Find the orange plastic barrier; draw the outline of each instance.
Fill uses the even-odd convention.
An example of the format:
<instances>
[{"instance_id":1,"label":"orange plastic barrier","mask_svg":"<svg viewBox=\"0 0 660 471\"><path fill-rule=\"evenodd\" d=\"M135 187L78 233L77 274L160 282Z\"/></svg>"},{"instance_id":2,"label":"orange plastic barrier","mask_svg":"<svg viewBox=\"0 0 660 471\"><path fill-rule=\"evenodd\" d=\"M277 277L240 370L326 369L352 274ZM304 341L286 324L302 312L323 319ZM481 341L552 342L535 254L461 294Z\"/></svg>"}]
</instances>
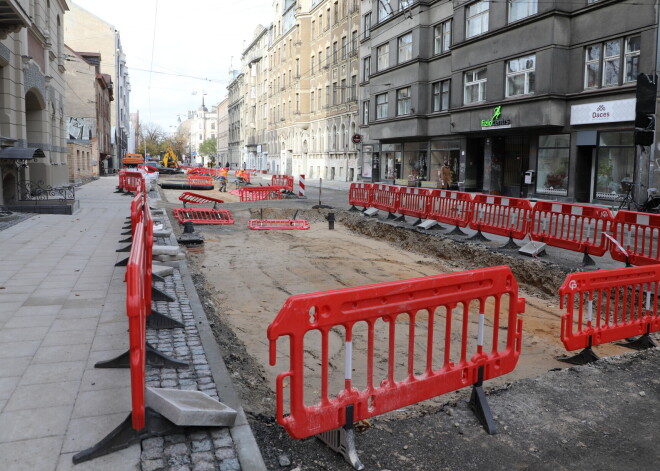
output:
<instances>
[{"instance_id":1,"label":"orange plastic barrier","mask_svg":"<svg viewBox=\"0 0 660 471\"><path fill-rule=\"evenodd\" d=\"M373 197L373 184L367 183L351 183L349 190L349 194L348 199L351 206L350 210L355 211L357 206L361 206L365 209L371 206Z\"/></svg>"},{"instance_id":2,"label":"orange plastic barrier","mask_svg":"<svg viewBox=\"0 0 660 471\"><path fill-rule=\"evenodd\" d=\"M561 339L567 350L585 349L589 352L592 346L615 341L660 330L660 317L658 311L658 299L660 279L660 265L647 266L574 273L568 275L559 291L561 308L566 307L566 311L561 320ZM584 355L592 358L597 359L593 354Z\"/></svg>"},{"instance_id":3,"label":"orange plastic barrier","mask_svg":"<svg viewBox=\"0 0 660 471\"><path fill-rule=\"evenodd\" d=\"M549 245L587 254L601 256L608 250L609 242L605 235L610 229L613 219L611 212L607 209L601 207L542 201L538 201L532 211L532 220L530 230L532 240L544 242Z\"/></svg>"},{"instance_id":4,"label":"orange plastic barrier","mask_svg":"<svg viewBox=\"0 0 660 471\"><path fill-rule=\"evenodd\" d=\"M470 223L472 197L469 193L445 190L432 190L429 199L429 213L428 217L437 221L442 222L460 227L465 227Z\"/></svg>"},{"instance_id":5,"label":"orange plastic barrier","mask_svg":"<svg viewBox=\"0 0 660 471\"><path fill-rule=\"evenodd\" d=\"M248 228L254 230L308 230L310 227L307 220L293 219L250 219L248 222Z\"/></svg>"},{"instance_id":6,"label":"orange plastic barrier","mask_svg":"<svg viewBox=\"0 0 660 471\"><path fill-rule=\"evenodd\" d=\"M288 336L289 369L279 374L276 382L277 420L293 438L300 439L345 426L347 408L353 408L355 421L365 419L477 383L480 375L485 380L503 375L513 370L520 356L522 321L517 315L524 312L525 300L518 298L518 286L509 266L501 266L293 296L289 297L268 329L267 335L270 342L270 364L275 365L277 358L277 339ZM336 391L329 391L330 361L330 336L336 349L336 342L343 342L345 360L343 389ZM321 369L320 399L313 404L303 396L308 373ZM408 334L407 353L399 352L398 359L407 364L407 374L400 381L395 378L396 349L395 336ZM374 377L375 351L383 351L387 358L387 377L377 384ZM352 383L353 361L366 365L366 386L361 390ZM354 326L361 325L367 330L357 341L362 342L366 358L353 359ZM320 364L305 365L306 349L320 348ZM425 344L425 359L415 364L415 347ZM376 338L376 323L382 325L383 338ZM312 331L321 337L313 340L305 335ZM425 329L415 330L416 323L426 323ZM433 337L437 331L443 331L444 338ZM283 410L286 394L290 410ZM506 334L506 344L498 337ZM452 339L459 345L453 349ZM485 335L485 325L490 333Z\"/></svg>"},{"instance_id":7,"label":"orange plastic barrier","mask_svg":"<svg viewBox=\"0 0 660 471\"><path fill-rule=\"evenodd\" d=\"M187 184L192 185L208 185L213 186L213 180L211 176L199 175L187 175Z\"/></svg>"},{"instance_id":8,"label":"orange plastic barrier","mask_svg":"<svg viewBox=\"0 0 660 471\"><path fill-rule=\"evenodd\" d=\"M180 195L178 199L184 203L184 208L186 207L186 203L195 204L209 203L213 203L213 208L216 209L218 204L224 203L224 200L214 198L192 192L185 192Z\"/></svg>"},{"instance_id":9,"label":"orange plastic barrier","mask_svg":"<svg viewBox=\"0 0 660 471\"><path fill-rule=\"evenodd\" d=\"M400 189L399 198L399 202L398 213L404 216L409 216L418 218L417 223L428 217L428 211L429 204L430 190L422 188L415 188L405 187Z\"/></svg>"},{"instance_id":10,"label":"orange plastic barrier","mask_svg":"<svg viewBox=\"0 0 660 471\"><path fill-rule=\"evenodd\" d=\"M294 181L293 176L287 175L273 175L271 179L271 186L281 187L288 191L293 191Z\"/></svg>"},{"instance_id":11,"label":"orange plastic barrier","mask_svg":"<svg viewBox=\"0 0 660 471\"><path fill-rule=\"evenodd\" d=\"M373 193L372 206L377 209L388 212L388 218L394 218L394 213L398 212L401 187L384 184L373 184Z\"/></svg>"},{"instance_id":12,"label":"orange plastic barrier","mask_svg":"<svg viewBox=\"0 0 660 471\"><path fill-rule=\"evenodd\" d=\"M622 252L616 244L610 244L610 254L613 259L635 265L647 265L660 263L660 215L628 211L619 211L615 216L612 228L613 237L627 253Z\"/></svg>"},{"instance_id":13,"label":"orange plastic barrier","mask_svg":"<svg viewBox=\"0 0 660 471\"><path fill-rule=\"evenodd\" d=\"M281 187L266 186L261 187L243 187L239 188L239 193L240 201L248 201L271 200L281 200L282 196Z\"/></svg>"},{"instance_id":14,"label":"orange plastic barrier","mask_svg":"<svg viewBox=\"0 0 660 471\"><path fill-rule=\"evenodd\" d=\"M174 208L173 215L182 224L189 221L195 224L218 225L223 225L234 224L234 220L229 210L223 209L199 208Z\"/></svg>"},{"instance_id":15,"label":"orange plastic barrier","mask_svg":"<svg viewBox=\"0 0 660 471\"><path fill-rule=\"evenodd\" d=\"M471 229L499 235L511 237L517 239L522 239L527 236L531 222L532 207L528 200L524 199L480 194L475 194L472 201L471 214L469 225Z\"/></svg>"}]
</instances>

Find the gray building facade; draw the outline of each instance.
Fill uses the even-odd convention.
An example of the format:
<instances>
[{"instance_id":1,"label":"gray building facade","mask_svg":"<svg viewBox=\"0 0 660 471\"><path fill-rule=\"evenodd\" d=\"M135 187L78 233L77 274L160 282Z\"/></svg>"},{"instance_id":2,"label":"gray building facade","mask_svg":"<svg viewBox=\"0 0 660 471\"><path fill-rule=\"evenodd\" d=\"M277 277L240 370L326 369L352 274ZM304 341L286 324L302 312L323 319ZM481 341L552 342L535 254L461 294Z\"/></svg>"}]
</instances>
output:
<instances>
[{"instance_id":1,"label":"gray building facade","mask_svg":"<svg viewBox=\"0 0 660 471\"><path fill-rule=\"evenodd\" d=\"M362 10L360 110L364 141L362 146L363 166L371 163L371 172L362 170L364 179L437 187L440 168L446 161L452 170L454 188L495 194L581 202L609 202L622 192L626 182L634 182L638 198L645 198L646 187L659 185L653 147L635 146L633 138L635 114L636 80L639 73L656 74L657 24L658 12L653 4L630 4L620 1L542 2L533 0L498 2L484 0L472 2L381 0Z\"/></svg>"}]
</instances>

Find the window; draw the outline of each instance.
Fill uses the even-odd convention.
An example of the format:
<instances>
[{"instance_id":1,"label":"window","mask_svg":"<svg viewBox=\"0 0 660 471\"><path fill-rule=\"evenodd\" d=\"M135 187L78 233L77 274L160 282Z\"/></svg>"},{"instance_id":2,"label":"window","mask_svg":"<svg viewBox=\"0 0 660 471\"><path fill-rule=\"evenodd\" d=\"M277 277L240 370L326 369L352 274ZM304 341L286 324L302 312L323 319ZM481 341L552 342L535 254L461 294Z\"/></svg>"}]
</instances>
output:
<instances>
[{"instance_id":1,"label":"window","mask_svg":"<svg viewBox=\"0 0 660 471\"><path fill-rule=\"evenodd\" d=\"M452 27L452 20L448 20L434 27L434 54L438 54L449 51L451 45Z\"/></svg>"},{"instance_id":2,"label":"window","mask_svg":"<svg viewBox=\"0 0 660 471\"><path fill-rule=\"evenodd\" d=\"M567 195L568 183L569 154L570 134L561 134L559 135L551 135L539 136L539 141L536 189L537 193Z\"/></svg>"},{"instance_id":3,"label":"window","mask_svg":"<svg viewBox=\"0 0 660 471\"><path fill-rule=\"evenodd\" d=\"M535 14L537 13L537 0L508 0L508 22L514 22Z\"/></svg>"},{"instance_id":4,"label":"window","mask_svg":"<svg viewBox=\"0 0 660 471\"><path fill-rule=\"evenodd\" d=\"M467 7L466 12L466 37L469 38L482 34L488 31L489 11L489 4L488 0L482 0Z\"/></svg>"},{"instance_id":5,"label":"window","mask_svg":"<svg viewBox=\"0 0 660 471\"><path fill-rule=\"evenodd\" d=\"M341 56L342 60L345 60L347 55L347 38L344 36L341 41Z\"/></svg>"},{"instance_id":6,"label":"window","mask_svg":"<svg viewBox=\"0 0 660 471\"><path fill-rule=\"evenodd\" d=\"M378 21L380 22L386 19L391 15L393 11L390 5L389 0L378 0Z\"/></svg>"},{"instance_id":7,"label":"window","mask_svg":"<svg viewBox=\"0 0 660 471\"><path fill-rule=\"evenodd\" d=\"M311 25L311 33L313 37L315 34L315 26L316 28L315 24L316 24L315 20L312 20Z\"/></svg>"},{"instance_id":8,"label":"window","mask_svg":"<svg viewBox=\"0 0 660 471\"><path fill-rule=\"evenodd\" d=\"M371 13L368 13L363 16L363 22L364 38L366 38L370 37L371 19Z\"/></svg>"},{"instance_id":9,"label":"window","mask_svg":"<svg viewBox=\"0 0 660 471\"><path fill-rule=\"evenodd\" d=\"M450 80L445 80L440 82L436 82L432 84L432 111L435 112L441 111L445 111L449 109L449 88Z\"/></svg>"},{"instance_id":10,"label":"window","mask_svg":"<svg viewBox=\"0 0 660 471\"><path fill-rule=\"evenodd\" d=\"M639 73L640 44L641 40L641 36L634 36L626 39L625 60L624 83L635 82Z\"/></svg>"},{"instance_id":11,"label":"window","mask_svg":"<svg viewBox=\"0 0 660 471\"><path fill-rule=\"evenodd\" d=\"M333 64L337 64L338 60L338 42L334 41L336 42L333 42L333 56L332 54L333 60Z\"/></svg>"},{"instance_id":12,"label":"window","mask_svg":"<svg viewBox=\"0 0 660 471\"><path fill-rule=\"evenodd\" d=\"M317 98L318 100L318 104L317 108L319 111L322 110L322 91L320 87L318 90Z\"/></svg>"},{"instance_id":13,"label":"window","mask_svg":"<svg viewBox=\"0 0 660 471\"><path fill-rule=\"evenodd\" d=\"M621 38L587 46L585 50L584 89L617 86L628 83L635 82L639 71L639 60L641 36L637 35L622 39Z\"/></svg>"},{"instance_id":14,"label":"window","mask_svg":"<svg viewBox=\"0 0 660 471\"><path fill-rule=\"evenodd\" d=\"M314 75L315 71L314 69L315 65L315 57L313 54L311 57L311 63L310 74L313 75Z\"/></svg>"},{"instance_id":15,"label":"window","mask_svg":"<svg viewBox=\"0 0 660 471\"><path fill-rule=\"evenodd\" d=\"M352 74L351 79L351 84L349 100L352 101L357 101L357 76Z\"/></svg>"},{"instance_id":16,"label":"window","mask_svg":"<svg viewBox=\"0 0 660 471\"><path fill-rule=\"evenodd\" d=\"M370 72L370 56L363 58L363 74L362 81L367 81L369 80Z\"/></svg>"},{"instance_id":17,"label":"window","mask_svg":"<svg viewBox=\"0 0 660 471\"><path fill-rule=\"evenodd\" d=\"M386 92L382 94L376 95L376 119L380 119L387 118L388 114L388 96Z\"/></svg>"},{"instance_id":18,"label":"window","mask_svg":"<svg viewBox=\"0 0 660 471\"><path fill-rule=\"evenodd\" d=\"M322 54L321 49L318 54L318 67L319 71L321 71L323 62L322 61Z\"/></svg>"},{"instance_id":19,"label":"window","mask_svg":"<svg viewBox=\"0 0 660 471\"><path fill-rule=\"evenodd\" d=\"M352 32L351 43L351 55L355 55L357 54L358 46L358 34L357 30Z\"/></svg>"},{"instance_id":20,"label":"window","mask_svg":"<svg viewBox=\"0 0 660 471\"><path fill-rule=\"evenodd\" d=\"M326 20L326 29L328 29L330 28L331 20L330 8L327 8L326 15L327 19Z\"/></svg>"},{"instance_id":21,"label":"window","mask_svg":"<svg viewBox=\"0 0 660 471\"><path fill-rule=\"evenodd\" d=\"M369 122L369 100L367 100L362 102L362 124L366 126Z\"/></svg>"},{"instance_id":22,"label":"window","mask_svg":"<svg viewBox=\"0 0 660 471\"><path fill-rule=\"evenodd\" d=\"M528 56L508 61L506 75L506 96L509 97L521 95L531 94L535 92L535 55Z\"/></svg>"},{"instance_id":23,"label":"window","mask_svg":"<svg viewBox=\"0 0 660 471\"><path fill-rule=\"evenodd\" d=\"M412 40L412 33L409 33L398 38L398 62L401 63L412 59L412 51L413 47Z\"/></svg>"},{"instance_id":24,"label":"window","mask_svg":"<svg viewBox=\"0 0 660 471\"><path fill-rule=\"evenodd\" d=\"M377 48L377 71L382 71L389 67L389 44L384 44Z\"/></svg>"},{"instance_id":25,"label":"window","mask_svg":"<svg viewBox=\"0 0 660 471\"><path fill-rule=\"evenodd\" d=\"M342 79L341 81L340 88L340 103L342 103L342 104L346 102L346 92L347 88L346 83L347 85L346 79Z\"/></svg>"},{"instance_id":26,"label":"window","mask_svg":"<svg viewBox=\"0 0 660 471\"><path fill-rule=\"evenodd\" d=\"M330 87L328 84L326 87L326 107L327 109L330 105Z\"/></svg>"},{"instance_id":27,"label":"window","mask_svg":"<svg viewBox=\"0 0 660 471\"><path fill-rule=\"evenodd\" d=\"M407 87L397 90L396 98L397 100L397 116L407 115L411 113L411 87Z\"/></svg>"},{"instance_id":28,"label":"window","mask_svg":"<svg viewBox=\"0 0 660 471\"><path fill-rule=\"evenodd\" d=\"M603 199L615 199L618 193L623 193L622 183L632 182L632 178L635 173L635 149L633 137L633 132L608 132L599 134L599 138L597 154L597 168L596 197Z\"/></svg>"},{"instance_id":29,"label":"window","mask_svg":"<svg viewBox=\"0 0 660 471\"><path fill-rule=\"evenodd\" d=\"M335 2L333 8L334 24L336 24L338 22L339 18L339 7L338 2Z\"/></svg>"},{"instance_id":30,"label":"window","mask_svg":"<svg viewBox=\"0 0 660 471\"><path fill-rule=\"evenodd\" d=\"M328 68L331 62L330 49L330 47L326 47L326 60L325 67Z\"/></svg>"},{"instance_id":31,"label":"window","mask_svg":"<svg viewBox=\"0 0 660 471\"><path fill-rule=\"evenodd\" d=\"M337 86L337 82L333 82L333 86L332 84L333 90L332 103L333 105L337 105L338 103Z\"/></svg>"},{"instance_id":32,"label":"window","mask_svg":"<svg viewBox=\"0 0 660 471\"><path fill-rule=\"evenodd\" d=\"M412 3L412 0L399 0L399 10L403 10L410 7Z\"/></svg>"},{"instance_id":33,"label":"window","mask_svg":"<svg viewBox=\"0 0 660 471\"><path fill-rule=\"evenodd\" d=\"M487 81L486 68L470 71L465 73L464 81L464 104L470 104L485 101L486 97L486 85Z\"/></svg>"}]
</instances>

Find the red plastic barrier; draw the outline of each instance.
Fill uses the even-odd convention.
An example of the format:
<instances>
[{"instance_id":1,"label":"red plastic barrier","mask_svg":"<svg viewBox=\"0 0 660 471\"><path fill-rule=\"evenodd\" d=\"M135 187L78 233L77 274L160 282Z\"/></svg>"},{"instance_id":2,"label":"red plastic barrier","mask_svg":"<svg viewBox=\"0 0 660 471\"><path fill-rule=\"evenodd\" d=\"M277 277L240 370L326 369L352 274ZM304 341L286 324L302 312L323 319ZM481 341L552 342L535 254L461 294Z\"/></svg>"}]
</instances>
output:
<instances>
[{"instance_id":1,"label":"red plastic barrier","mask_svg":"<svg viewBox=\"0 0 660 471\"><path fill-rule=\"evenodd\" d=\"M199 175L187 175L187 184L192 185L209 185L213 186L213 180L211 176Z\"/></svg>"},{"instance_id":2,"label":"red plastic barrier","mask_svg":"<svg viewBox=\"0 0 660 471\"><path fill-rule=\"evenodd\" d=\"M248 222L248 228L254 230L308 230L310 227L307 220L293 219L250 219Z\"/></svg>"},{"instance_id":3,"label":"red plastic barrier","mask_svg":"<svg viewBox=\"0 0 660 471\"><path fill-rule=\"evenodd\" d=\"M134 235L138 222L142 220L143 218L144 207L146 203L146 198L144 192L138 191L135 195L131 202L130 212L131 224L131 234Z\"/></svg>"},{"instance_id":4,"label":"red plastic barrier","mask_svg":"<svg viewBox=\"0 0 660 471\"><path fill-rule=\"evenodd\" d=\"M444 190L432 190L429 199L429 213L428 217L439 222L442 222L460 227L465 227L469 224L471 216L472 198L471 194L463 192Z\"/></svg>"},{"instance_id":5,"label":"red plastic barrier","mask_svg":"<svg viewBox=\"0 0 660 471\"><path fill-rule=\"evenodd\" d=\"M415 217L419 219L424 219L428 217L429 208L428 208L431 189L405 187L400 190L398 213L407 216Z\"/></svg>"},{"instance_id":6,"label":"red plastic barrier","mask_svg":"<svg viewBox=\"0 0 660 471\"><path fill-rule=\"evenodd\" d=\"M532 220L530 230L532 240L544 242L549 245L598 256L602 256L608 249L609 241L605 235L610 229L613 219L611 212L607 208L563 203L557 203L546 201L540 201L535 204L532 213Z\"/></svg>"},{"instance_id":7,"label":"red plastic barrier","mask_svg":"<svg viewBox=\"0 0 660 471\"><path fill-rule=\"evenodd\" d=\"M126 170L122 169L118 172L119 178L119 182L117 188L122 191L126 188Z\"/></svg>"},{"instance_id":8,"label":"red plastic barrier","mask_svg":"<svg viewBox=\"0 0 660 471\"><path fill-rule=\"evenodd\" d=\"M209 203L213 203L214 210L217 205L224 203L224 200L214 198L192 192L185 192L180 195L178 199L184 203L184 209L186 204L186 203L195 204Z\"/></svg>"},{"instance_id":9,"label":"red plastic barrier","mask_svg":"<svg viewBox=\"0 0 660 471\"><path fill-rule=\"evenodd\" d=\"M647 265L660 263L660 215L626 211L619 211L614 219L612 230L613 236L627 253L622 252L615 244L610 244L610 254L613 259L635 265Z\"/></svg>"},{"instance_id":10,"label":"red plastic barrier","mask_svg":"<svg viewBox=\"0 0 660 471\"><path fill-rule=\"evenodd\" d=\"M287 175L273 175L271 179L271 185L281 187L288 191L293 191L294 181L293 176Z\"/></svg>"},{"instance_id":11,"label":"red plastic barrier","mask_svg":"<svg viewBox=\"0 0 660 471\"><path fill-rule=\"evenodd\" d=\"M361 206L365 208L365 209L371 206L373 197L373 184L367 183L351 183L348 196L349 202L352 208L356 206Z\"/></svg>"},{"instance_id":12,"label":"red plastic barrier","mask_svg":"<svg viewBox=\"0 0 660 471\"><path fill-rule=\"evenodd\" d=\"M461 272L293 296L289 297L267 331L270 344L270 364L275 365L277 357L276 342L282 336L288 336L290 369L279 374L276 382L277 420L293 438L300 439L341 427L345 424L346 408L353 405L355 422L477 383L479 369L483 369L483 380L503 375L513 370L520 354L522 322L517 316L524 311L525 301L518 298L518 287L509 267L501 266ZM355 361L366 365L367 376L365 389L359 389L352 383L354 327L357 323L368 331L355 340L365 345L365 357ZM345 361L343 389L331 395L329 389L330 337L333 337L333 358L338 356L336 343L343 341ZM307 375L319 369L319 365L305 365L306 349L319 348L321 380L319 400L312 404L304 396ZM401 380L395 379L395 335L401 335L401 330L408 333L407 354L399 353L407 365L407 375ZM375 352L383 350L387 356L387 377L378 384L374 382ZM415 365L414 351L417 345L425 345L426 358ZM500 329L506 329L506 345L501 351ZM383 325L383 338L376 338L376 323ZM285 392L290 406L289 414L285 416L284 405ZM452 339L460 339L460 345L452 353ZM433 338L435 330L444 332L444 338ZM416 331L415 326L419 321L427 326ZM305 337L312 331L321 339ZM489 335L483 335L487 317ZM288 378L289 386L286 390L284 380ZM439 326L434 329L437 316ZM478 324L470 326L470 319Z\"/></svg>"},{"instance_id":13,"label":"red plastic barrier","mask_svg":"<svg viewBox=\"0 0 660 471\"><path fill-rule=\"evenodd\" d=\"M175 218L182 224L189 221L195 224L218 225L223 225L234 224L234 220L229 210L223 209L197 208L175 208L173 212Z\"/></svg>"},{"instance_id":14,"label":"red plastic barrier","mask_svg":"<svg viewBox=\"0 0 660 471\"><path fill-rule=\"evenodd\" d=\"M519 198L514 198L490 195L475 194L472 201L471 216L469 225L471 229L504 236L508 236L518 239L522 239L526 237L530 230L532 207L528 200Z\"/></svg>"},{"instance_id":15,"label":"red plastic barrier","mask_svg":"<svg viewBox=\"0 0 660 471\"><path fill-rule=\"evenodd\" d=\"M136 192L140 187L141 182L144 178L141 172L127 171L125 173L125 182L124 189L131 192Z\"/></svg>"},{"instance_id":16,"label":"red plastic barrier","mask_svg":"<svg viewBox=\"0 0 660 471\"><path fill-rule=\"evenodd\" d=\"M391 215L397 212L399 208L400 196L401 187L384 184L373 184L373 195L372 206L377 209L387 211Z\"/></svg>"},{"instance_id":17,"label":"red plastic barrier","mask_svg":"<svg viewBox=\"0 0 660 471\"><path fill-rule=\"evenodd\" d=\"M239 193L240 201L248 201L271 200L282 200L282 193L279 188L281 187L265 186L263 187L243 187L239 188Z\"/></svg>"},{"instance_id":18,"label":"red plastic barrier","mask_svg":"<svg viewBox=\"0 0 660 471\"><path fill-rule=\"evenodd\" d=\"M567 311L561 318L561 338L567 350L574 350L619 340L660 330L660 317L658 313L658 291L660 280L660 265L636 267L573 273L568 275L559 291L562 310L566 305Z\"/></svg>"}]
</instances>

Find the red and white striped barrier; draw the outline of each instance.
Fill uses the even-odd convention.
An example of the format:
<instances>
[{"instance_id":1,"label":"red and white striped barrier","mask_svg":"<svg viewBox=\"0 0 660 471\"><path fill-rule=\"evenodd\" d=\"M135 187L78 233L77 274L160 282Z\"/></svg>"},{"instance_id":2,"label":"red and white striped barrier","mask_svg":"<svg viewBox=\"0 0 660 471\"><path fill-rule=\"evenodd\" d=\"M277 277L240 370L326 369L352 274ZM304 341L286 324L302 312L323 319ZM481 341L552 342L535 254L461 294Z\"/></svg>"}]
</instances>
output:
<instances>
[{"instance_id":1,"label":"red and white striped barrier","mask_svg":"<svg viewBox=\"0 0 660 471\"><path fill-rule=\"evenodd\" d=\"M299 192L298 196L303 197L305 196L305 175L299 175Z\"/></svg>"}]
</instances>

